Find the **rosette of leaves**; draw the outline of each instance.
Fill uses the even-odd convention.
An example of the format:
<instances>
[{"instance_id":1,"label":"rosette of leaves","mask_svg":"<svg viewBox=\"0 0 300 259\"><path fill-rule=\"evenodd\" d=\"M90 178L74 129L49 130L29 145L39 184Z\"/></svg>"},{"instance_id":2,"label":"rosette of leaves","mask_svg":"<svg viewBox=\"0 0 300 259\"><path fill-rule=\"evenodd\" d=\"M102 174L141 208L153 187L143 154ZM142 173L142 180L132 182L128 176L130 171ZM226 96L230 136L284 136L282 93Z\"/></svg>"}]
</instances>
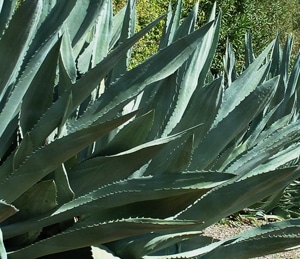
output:
<instances>
[{"instance_id":1,"label":"rosette of leaves","mask_svg":"<svg viewBox=\"0 0 300 259\"><path fill-rule=\"evenodd\" d=\"M207 24L196 30L197 5L182 22L181 17L182 2L178 1L176 9L159 18L139 32L135 34L135 1L130 0L125 8L113 16L111 1L77 1L25 0L15 9L16 1L5 0L1 2L0 25L0 65L1 69L0 92L0 229L0 258L29 258L69 256L93 257L104 248L108 248L121 258L162 257L167 254L167 258L219 258L220 253L232 259L232 253L241 258L274 252L299 245L299 219L289 220L247 232L227 241L211 243L212 239L201 236L201 231L224 217L271 196L299 177L298 165L287 166L287 162L299 156L299 128L297 95L298 65L295 64L293 75L288 76L269 55L275 55L279 44L273 43L256 59L248 45L248 67L238 78L234 74L234 55L229 49L226 58L226 77L213 78L209 71L218 40L221 18L216 16L216 5ZM128 69L132 46L164 17L166 22L158 53L133 69Z\"/></svg>"}]
</instances>

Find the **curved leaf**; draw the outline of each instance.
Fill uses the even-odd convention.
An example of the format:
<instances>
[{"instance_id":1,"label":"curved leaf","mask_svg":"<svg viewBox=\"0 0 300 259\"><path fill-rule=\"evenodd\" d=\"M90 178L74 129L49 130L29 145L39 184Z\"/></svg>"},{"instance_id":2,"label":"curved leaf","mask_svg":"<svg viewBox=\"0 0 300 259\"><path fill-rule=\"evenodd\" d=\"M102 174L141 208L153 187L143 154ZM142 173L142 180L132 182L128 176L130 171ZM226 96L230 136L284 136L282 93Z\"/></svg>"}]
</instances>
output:
<instances>
[{"instance_id":1,"label":"curved leaf","mask_svg":"<svg viewBox=\"0 0 300 259\"><path fill-rule=\"evenodd\" d=\"M128 218L136 213L141 214L140 204L144 204L145 210L151 215L156 211L151 207L155 206L155 202L161 202L164 213L168 217L173 215L190 204L190 201L197 199L212 188L221 184L232 178L232 175L213 172L202 173L194 172L180 175L174 174L169 174L152 177L137 177L112 183L101 187L91 192L76 198L69 202L64 204L58 208L50 215L24 221L2 227L5 239L9 238L40 228L77 217L88 218L97 214L97 222L122 218L129 212ZM173 207L174 199L178 201L179 207ZM114 211L114 218L110 213ZM160 215L160 210L155 213ZM138 215L144 217L145 215Z\"/></svg>"},{"instance_id":2,"label":"curved leaf","mask_svg":"<svg viewBox=\"0 0 300 259\"><path fill-rule=\"evenodd\" d=\"M113 129L131 118L135 114L130 114L108 122L94 125L83 129L55 141L35 151L17 168L12 173L8 167L8 172L3 171L3 165L0 169L1 180L0 185L0 196L8 202L13 201L33 185L58 167L59 165L67 160L97 139L103 136ZM64 150L64 152L57 152L57 150ZM6 175L6 177L2 177L2 175ZM4 184L6 188L3 188ZM13 194L11 191L13 189Z\"/></svg>"},{"instance_id":3,"label":"curved leaf","mask_svg":"<svg viewBox=\"0 0 300 259\"><path fill-rule=\"evenodd\" d=\"M42 0L36 1L27 1L22 4L17 10L4 34L1 38L0 43L0 68L1 72L0 87L0 96L2 96L4 91L8 85L16 81L16 77L21 65L23 58L36 31L39 18L41 12L42 4Z\"/></svg>"},{"instance_id":4,"label":"curved leaf","mask_svg":"<svg viewBox=\"0 0 300 259\"><path fill-rule=\"evenodd\" d=\"M216 222L224 217L241 210L253 204L257 201L267 197L287 185L293 180L299 178L300 172L297 168L293 167L291 168L279 169L272 171L255 175L242 179L234 178L222 185L211 190L191 206L177 216L178 219L196 219L205 222L203 226L207 226Z\"/></svg>"},{"instance_id":5,"label":"curved leaf","mask_svg":"<svg viewBox=\"0 0 300 259\"><path fill-rule=\"evenodd\" d=\"M71 89L63 94L50 108L39 121L32 130L31 133L32 139L36 147L41 146L50 133L58 126L59 126L64 115L65 105L70 96L72 96L72 105L68 109L70 113L74 111L90 94L99 84L99 83L108 73L112 68L130 47L135 43L148 31L158 23L162 19L160 18L155 21L129 39L124 42L121 46L117 48L73 85ZM89 118L89 122L99 119L98 115L91 118ZM82 124L81 127L87 126L92 123Z\"/></svg>"},{"instance_id":6,"label":"curved leaf","mask_svg":"<svg viewBox=\"0 0 300 259\"><path fill-rule=\"evenodd\" d=\"M19 211L18 210L16 207L1 200L0 201L0 222L4 221L5 220ZM2 259L1 255L1 252L0 251L0 256ZM0 239L0 245L1 243L1 238ZM1 233L1 237L2 237L2 231ZM1 251L1 249L0 250Z\"/></svg>"},{"instance_id":7,"label":"curved leaf","mask_svg":"<svg viewBox=\"0 0 300 259\"><path fill-rule=\"evenodd\" d=\"M240 103L224 118L208 132L204 139L195 150L192 164L193 168L202 169L206 168L213 160L217 158L221 151L243 130L248 127L249 124L258 113L262 111L266 104L270 99L274 91L274 87L278 82L278 78L274 78L259 86L244 99L239 101ZM230 97L240 97L240 90ZM231 84L233 85L238 79ZM222 104L220 108L222 110Z\"/></svg>"},{"instance_id":8,"label":"curved leaf","mask_svg":"<svg viewBox=\"0 0 300 259\"><path fill-rule=\"evenodd\" d=\"M159 232L170 229L179 229L185 226L194 224L197 222L189 221L179 221L173 220L169 221L165 220L141 218L133 218L131 219L122 219L122 220L90 224L87 222L86 224L82 223L81 226L76 226L59 234L43 240L21 249L14 251L8 253L9 257L13 259L22 258L39 257L44 255L66 251L97 244L101 244L134 235L139 235L151 232Z\"/></svg>"},{"instance_id":9,"label":"curved leaf","mask_svg":"<svg viewBox=\"0 0 300 259\"><path fill-rule=\"evenodd\" d=\"M175 72L182 64L193 52L197 46L203 39L213 23L213 21L187 36L177 41L168 47L162 50L137 67L127 72L104 92L100 97L85 113L75 124L84 124L92 118L96 116L101 117L108 113L116 110L119 112L120 108L122 107L143 91L146 86L165 78Z\"/></svg>"},{"instance_id":10,"label":"curved leaf","mask_svg":"<svg viewBox=\"0 0 300 259\"><path fill-rule=\"evenodd\" d=\"M53 95L53 88L56 76L56 72L60 46L60 42L59 40L49 52L46 57L36 74L22 100L20 115L20 124L22 132L24 135L31 130L32 127L36 124L39 119L48 109L52 105Z\"/></svg>"}]
</instances>

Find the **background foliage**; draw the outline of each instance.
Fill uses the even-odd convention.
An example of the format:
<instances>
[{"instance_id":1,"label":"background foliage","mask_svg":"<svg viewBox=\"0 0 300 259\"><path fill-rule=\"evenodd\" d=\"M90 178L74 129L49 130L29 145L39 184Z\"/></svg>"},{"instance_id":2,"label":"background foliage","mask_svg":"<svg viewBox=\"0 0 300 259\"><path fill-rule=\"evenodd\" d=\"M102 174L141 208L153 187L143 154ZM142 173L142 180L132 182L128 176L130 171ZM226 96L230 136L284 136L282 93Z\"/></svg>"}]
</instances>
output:
<instances>
[{"instance_id":1,"label":"background foliage","mask_svg":"<svg viewBox=\"0 0 300 259\"><path fill-rule=\"evenodd\" d=\"M270 43L279 30L282 44L289 33L295 34L293 57L295 57L299 48L300 42L300 6L297 0L235 0L217 0L218 8L222 10L222 22L220 38L220 42L212 68L212 72L217 73L221 70L222 59L225 52L227 38L232 44L236 54L237 68L238 72L243 68L244 52L244 35L248 32L252 32L253 46L256 53L261 52L268 43ZM150 1L144 0L137 0L138 23L137 28L138 30L143 27L155 18L165 13L169 2L164 0L154 0ZM159 41L163 26L163 22L145 36L136 46L134 50L135 54L132 63L133 67L157 51ZM207 19L211 10L215 0L199 0L198 22L198 26L203 25ZM195 0L185 0L182 14L184 17L197 1ZM114 7L116 12L118 10L126 4L126 0L114 0ZM171 0L173 7L177 1Z\"/></svg>"}]
</instances>

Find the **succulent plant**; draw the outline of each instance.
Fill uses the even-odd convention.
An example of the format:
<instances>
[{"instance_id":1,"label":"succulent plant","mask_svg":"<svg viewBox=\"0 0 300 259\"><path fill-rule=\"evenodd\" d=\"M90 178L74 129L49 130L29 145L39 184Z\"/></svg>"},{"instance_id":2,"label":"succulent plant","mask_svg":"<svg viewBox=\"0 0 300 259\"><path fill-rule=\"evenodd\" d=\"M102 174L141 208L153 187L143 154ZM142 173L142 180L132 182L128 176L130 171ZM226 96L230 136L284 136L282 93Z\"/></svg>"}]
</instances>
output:
<instances>
[{"instance_id":1,"label":"succulent plant","mask_svg":"<svg viewBox=\"0 0 300 259\"><path fill-rule=\"evenodd\" d=\"M17 1L5 0L1 2L0 27L0 65L1 69L0 94L0 258L36 258L85 253L93 259L97 251L108 248L122 258L221 258L246 257L276 252L299 245L300 219L291 219L254 229L227 240L212 243L211 238L202 236L203 229L229 215L264 200L266 205L274 201L274 196L299 177L300 173L297 163L288 163L299 157L299 104L298 99L299 57L289 75L290 38L282 52L277 38L256 58L252 52L250 36L246 40L246 63L244 72L238 76L234 71L234 55L229 43L225 59L225 74L215 78L210 74L210 66L217 46L221 16L215 17L216 5L208 22L196 30L197 4L183 22L180 17L182 2L178 1L176 9L159 18L139 32L135 33L135 0L129 0L127 6L114 16L112 10L112 1L79 1L25 0L16 8ZM128 69L132 46L152 28L165 17L165 28L158 53L132 69Z\"/></svg>"}]
</instances>

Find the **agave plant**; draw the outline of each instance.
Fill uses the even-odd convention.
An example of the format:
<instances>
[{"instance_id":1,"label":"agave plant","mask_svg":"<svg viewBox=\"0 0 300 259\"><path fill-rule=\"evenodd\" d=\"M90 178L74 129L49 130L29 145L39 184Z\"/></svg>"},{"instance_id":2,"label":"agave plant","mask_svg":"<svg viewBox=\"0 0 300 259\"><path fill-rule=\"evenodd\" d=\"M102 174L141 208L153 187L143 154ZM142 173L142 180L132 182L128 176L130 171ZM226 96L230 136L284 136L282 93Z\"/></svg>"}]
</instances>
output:
<instances>
[{"instance_id":1,"label":"agave plant","mask_svg":"<svg viewBox=\"0 0 300 259\"><path fill-rule=\"evenodd\" d=\"M212 239L201 235L206 227L235 212L264 200L266 206L274 200L274 196L299 177L300 173L297 163L287 163L299 157L299 119L298 86L300 57L296 62L290 75L288 71L288 55L291 45L290 40L281 54L278 40L270 44L263 53L255 57L248 37L245 70L238 77L234 71L234 54L229 45L225 59L225 76L213 77L209 71L218 40L221 17L216 15L216 5L208 22L196 30L197 5L183 21L181 17L181 0L177 4L176 9L159 18L139 32L135 34L135 1L129 0L126 7L113 16L112 1L56 1L48 0L23 1L17 9L15 1L0 1L1 13L0 65L1 69L0 92L0 229L0 258L29 258L71 256L72 251L82 258L96 258L96 253L105 248L122 258L219 258L242 258L275 252L299 245L300 220L296 218L256 228L228 240L211 243ZM157 54L132 69L128 69L132 45L165 17L165 28Z\"/></svg>"}]
</instances>

